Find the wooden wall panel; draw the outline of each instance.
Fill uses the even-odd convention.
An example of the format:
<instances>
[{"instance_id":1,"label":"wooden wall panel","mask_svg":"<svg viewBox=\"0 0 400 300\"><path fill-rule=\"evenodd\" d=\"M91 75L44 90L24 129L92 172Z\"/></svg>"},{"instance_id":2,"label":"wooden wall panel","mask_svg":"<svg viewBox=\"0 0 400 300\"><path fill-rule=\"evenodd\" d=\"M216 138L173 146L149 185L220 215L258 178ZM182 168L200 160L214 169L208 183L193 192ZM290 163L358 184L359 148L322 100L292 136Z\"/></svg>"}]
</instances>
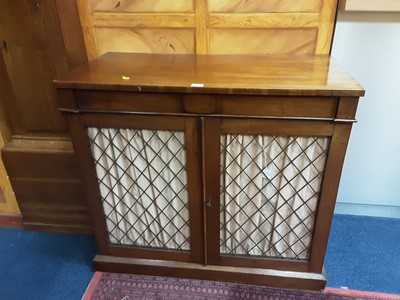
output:
<instances>
[{"instance_id":1,"label":"wooden wall panel","mask_svg":"<svg viewBox=\"0 0 400 300\"><path fill-rule=\"evenodd\" d=\"M7 0L0 2L0 25L3 29L3 37L7 44L7 51L2 51L2 54L15 98L15 107L17 112L11 112L11 118L20 118L21 128L16 128L15 133L20 134L38 131L66 131L66 122L58 110L55 101L55 90L51 83L52 79L68 70L63 55L64 47L62 42L61 33L53 23L58 21L57 15L53 13L54 6L52 1L43 1L39 8L34 1L22 0L18 2ZM12 99L5 99L6 102Z\"/></svg>"},{"instance_id":2,"label":"wooden wall panel","mask_svg":"<svg viewBox=\"0 0 400 300\"><path fill-rule=\"evenodd\" d=\"M83 64L87 61L85 48L76 0L23 0L19 1L4 0L0 2L0 42L5 41L8 46L0 52L0 129L5 136L7 145L1 151L8 174L0 167L1 186L5 195L14 195L10 187L8 192L4 189L3 178L9 176L24 218L24 227L42 230L85 232L90 231L89 218L84 201L80 177L71 143L68 139L67 127L63 115L59 112L52 80ZM0 203L0 213L10 211L8 203ZM14 202L14 211L18 211L18 205ZM7 116L9 116L9 122L5 122ZM71 215L77 216L71 219Z\"/></svg>"},{"instance_id":3,"label":"wooden wall panel","mask_svg":"<svg viewBox=\"0 0 400 300\"><path fill-rule=\"evenodd\" d=\"M83 39L83 34L77 5L76 0L54 0L56 4L56 7L59 20L59 25L61 30L63 43L65 48L65 55L68 62L68 69L71 70L76 68L86 63L87 63L86 50Z\"/></svg>"},{"instance_id":4,"label":"wooden wall panel","mask_svg":"<svg viewBox=\"0 0 400 300\"><path fill-rule=\"evenodd\" d=\"M232 54L236 53L249 54L282 53L311 54L326 54L330 52L333 30L337 7L337 0L272 0L268 1L248 0L205 0L179 1L153 0L149 1L139 0L114 1L92 0L88 2L84 0L77 0L84 32L86 46L89 61L108 51L121 52L181 53L214 54Z\"/></svg>"},{"instance_id":5,"label":"wooden wall panel","mask_svg":"<svg viewBox=\"0 0 400 300\"><path fill-rule=\"evenodd\" d=\"M21 211L24 217L24 227L28 228L34 224L39 225L45 224L47 230L51 226L55 231L91 233L91 224L87 209L81 204L84 200L83 188L81 182L53 181L46 179L37 179L37 180L18 178L11 178L11 182L15 188ZM39 229L37 225L35 229Z\"/></svg>"},{"instance_id":6,"label":"wooden wall panel","mask_svg":"<svg viewBox=\"0 0 400 300\"><path fill-rule=\"evenodd\" d=\"M254 0L209 0L209 11L212 12L249 13L250 12L255 13L278 12L283 13L287 12L304 13L319 13L321 6L321 0L270 0L266 1Z\"/></svg>"},{"instance_id":7,"label":"wooden wall panel","mask_svg":"<svg viewBox=\"0 0 400 300\"><path fill-rule=\"evenodd\" d=\"M94 12L144 12L148 13L161 12L194 12L194 5L193 0L181 0L177 1L165 0L90 0L91 11Z\"/></svg>"},{"instance_id":8,"label":"wooden wall panel","mask_svg":"<svg viewBox=\"0 0 400 300\"><path fill-rule=\"evenodd\" d=\"M309 29L304 29L212 29L209 36L210 44L209 53L214 54L290 54L294 53L299 54L313 54L315 50L315 41L317 34L317 30L313 28Z\"/></svg>"},{"instance_id":9,"label":"wooden wall panel","mask_svg":"<svg viewBox=\"0 0 400 300\"><path fill-rule=\"evenodd\" d=\"M81 179L75 155L70 141L65 140L14 139L2 150L2 156L6 165L9 176L16 195L21 212L24 218L24 227L28 228L67 232L91 232L89 212L86 207Z\"/></svg>"},{"instance_id":10,"label":"wooden wall panel","mask_svg":"<svg viewBox=\"0 0 400 300\"><path fill-rule=\"evenodd\" d=\"M160 28L156 29L138 28L113 28L101 27L95 29L98 43L98 51L99 55L119 49L119 52L152 53L169 53L190 54L195 53L195 34L194 30L188 29L176 29Z\"/></svg>"}]
</instances>

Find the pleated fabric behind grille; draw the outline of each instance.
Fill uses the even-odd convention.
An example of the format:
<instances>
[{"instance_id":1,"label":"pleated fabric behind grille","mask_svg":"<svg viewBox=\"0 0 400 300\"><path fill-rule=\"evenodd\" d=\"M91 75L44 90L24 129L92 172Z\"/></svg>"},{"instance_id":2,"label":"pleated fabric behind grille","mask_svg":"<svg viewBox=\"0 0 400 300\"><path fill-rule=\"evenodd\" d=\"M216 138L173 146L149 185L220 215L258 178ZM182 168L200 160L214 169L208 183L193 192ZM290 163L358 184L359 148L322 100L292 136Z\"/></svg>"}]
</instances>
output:
<instances>
[{"instance_id":1,"label":"pleated fabric behind grille","mask_svg":"<svg viewBox=\"0 0 400 300\"><path fill-rule=\"evenodd\" d=\"M116 245L133 246L190 251L190 238L189 217L185 145L183 132L104 128L88 128L87 132L91 147L108 232L109 242Z\"/></svg>"},{"instance_id":2,"label":"pleated fabric behind grille","mask_svg":"<svg viewBox=\"0 0 400 300\"><path fill-rule=\"evenodd\" d=\"M284 258L303 260L308 259L317 207L330 139L323 137L288 137L240 135L222 135L221 140L221 188L220 203L221 207L220 224L220 252L224 255L254 256Z\"/></svg>"}]
</instances>

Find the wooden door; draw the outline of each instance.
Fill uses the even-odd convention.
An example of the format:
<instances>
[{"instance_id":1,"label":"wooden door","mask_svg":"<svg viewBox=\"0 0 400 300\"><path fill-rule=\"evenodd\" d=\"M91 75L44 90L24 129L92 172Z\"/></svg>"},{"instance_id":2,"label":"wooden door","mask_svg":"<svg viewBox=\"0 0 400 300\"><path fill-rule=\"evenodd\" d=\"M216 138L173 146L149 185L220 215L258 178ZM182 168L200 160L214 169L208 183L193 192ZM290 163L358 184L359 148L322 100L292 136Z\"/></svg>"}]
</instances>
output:
<instances>
[{"instance_id":1,"label":"wooden door","mask_svg":"<svg viewBox=\"0 0 400 300\"><path fill-rule=\"evenodd\" d=\"M194 118L145 116L84 114L80 117L73 115L69 116L75 150L80 158L80 165L83 172L87 194L90 203L96 238L100 254L141 258L174 260L201 263L204 257L203 250L202 209L201 197L200 174L199 138L197 122Z\"/></svg>"},{"instance_id":2,"label":"wooden door","mask_svg":"<svg viewBox=\"0 0 400 300\"><path fill-rule=\"evenodd\" d=\"M328 121L271 120L224 118L218 119L206 118L203 125L204 133L205 181L207 253L207 264L303 271L321 272L333 210L320 211L335 202L336 192L331 189L338 181L337 168L341 168L342 162L334 158L344 150L338 151L337 135L343 135L340 126Z\"/></svg>"}]
</instances>

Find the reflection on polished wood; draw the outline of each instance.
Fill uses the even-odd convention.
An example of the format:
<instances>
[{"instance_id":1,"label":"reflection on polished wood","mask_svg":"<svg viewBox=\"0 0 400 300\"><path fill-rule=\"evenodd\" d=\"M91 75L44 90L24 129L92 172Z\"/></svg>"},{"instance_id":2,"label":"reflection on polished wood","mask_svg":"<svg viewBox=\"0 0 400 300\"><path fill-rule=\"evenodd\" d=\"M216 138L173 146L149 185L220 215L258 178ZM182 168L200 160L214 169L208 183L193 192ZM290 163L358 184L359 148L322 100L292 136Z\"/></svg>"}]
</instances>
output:
<instances>
[{"instance_id":1,"label":"reflection on polished wood","mask_svg":"<svg viewBox=\"0 0 400 300\"><path fill-rule=\"evenodd\" d=\"M329 56L296 56L282 55L278 56L258 55L251 56L229 55L171 55L120 53L108 53L87 66L77 69L64 78L55 81L57 87L66 88L74 88L135 91L140 92L159 92L163 91L174 92L239 94L280 95L328 96L364 96L364 89ZM204 87L191 87L193 83L204 84Z\"/></svg>"}]
</instances>

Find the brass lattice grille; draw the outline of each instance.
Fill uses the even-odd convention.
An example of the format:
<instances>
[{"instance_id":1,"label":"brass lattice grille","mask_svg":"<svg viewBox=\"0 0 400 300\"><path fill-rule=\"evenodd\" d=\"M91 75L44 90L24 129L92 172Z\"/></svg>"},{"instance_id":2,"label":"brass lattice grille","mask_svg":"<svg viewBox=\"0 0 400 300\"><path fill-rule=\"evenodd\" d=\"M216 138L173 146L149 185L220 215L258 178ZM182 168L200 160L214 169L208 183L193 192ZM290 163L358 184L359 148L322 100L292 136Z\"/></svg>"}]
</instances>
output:
<instances>
[{"instance_id":1,"label":"brass lattice grille","mask_svg":"<svg viewBox=\"0 0 400 300\"><path fill-rule=\"evenodd\" d=\"M287 137L265 136L235 135L223 135L221 139L221 195L220 252L225 255L237 255L288 258L304 260L308 259L313 231L314 222L329 143L329 139L325 137Z\"/></svg>"},{"instance_id":2,"label":"brass lattice grille","mask_svg":"<svg viewBox=\"0 0 400 300\"><path fill-rule=\"evenodd\" d=\"M178 132L105 128L89 128L87 130L96 171L110 243L118 245L148 247L186 251L190 250L190 237L186 163L186 154L184 144L184 132Z\"/></svg>"}]
</instances>

